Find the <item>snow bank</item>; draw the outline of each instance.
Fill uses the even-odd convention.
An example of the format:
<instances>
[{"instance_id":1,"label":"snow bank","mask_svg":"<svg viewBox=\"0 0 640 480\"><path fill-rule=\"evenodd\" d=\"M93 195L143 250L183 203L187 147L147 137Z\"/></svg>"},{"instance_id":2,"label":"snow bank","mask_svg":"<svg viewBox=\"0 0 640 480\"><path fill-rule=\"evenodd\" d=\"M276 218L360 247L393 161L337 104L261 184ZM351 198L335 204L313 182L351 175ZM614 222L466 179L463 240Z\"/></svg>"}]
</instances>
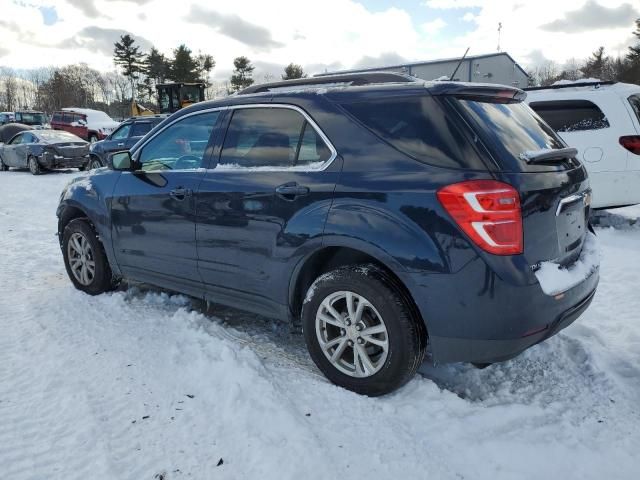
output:
<instances>
[{"instance_id":1,"label":"snow bank","mask_svg":"<svg viewBox=\"0 0 640 480\"><path fill-rule=\"evenodd\" d=\"M566 291L574 287L583 281L591 275L599 268L600 260L600 252L596 236L590 232L588 232L582 251L578 260L568 268L561 267L559 264L551 262L542 262L539 269L535 273L544 293L548 295L556 295Z\"/></svg>"},{"instance_id":2,"label":"snow bank","mask_svg":"<svg viewBox=\"0 0 640 480\"><path fill-rule=\"evenodd\" d=\"M465 364L421 367L421 374L400 390L382 398L362 397L330 384L310 361L301 335L291 333L289 327L255 315L217 306L205 317L191 298L135 289L93 297L74 290L67 277L55 236L57 197L73 174L49 173L35 177L27 172L0 172L0 285L5 286L0 301L0 465L3 479L28 480L265 479L419 479L430 477L444 480L637 479L640 438L640 335L638 282L640 229L597 230L604 249L601 284L592 305L578 321L558 335L510 361L479 370Z\"/></svg>"}]
</instances>

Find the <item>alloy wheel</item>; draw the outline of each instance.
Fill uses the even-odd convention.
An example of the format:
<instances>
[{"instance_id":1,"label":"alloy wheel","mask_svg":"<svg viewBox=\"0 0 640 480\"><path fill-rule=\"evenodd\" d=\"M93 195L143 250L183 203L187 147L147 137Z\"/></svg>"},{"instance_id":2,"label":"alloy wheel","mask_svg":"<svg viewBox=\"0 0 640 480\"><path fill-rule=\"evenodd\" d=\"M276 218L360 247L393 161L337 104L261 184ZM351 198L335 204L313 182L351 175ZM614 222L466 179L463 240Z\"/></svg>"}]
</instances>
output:
<instances>
[{"instance_id":1,"label":"alloy wheel","mask_svg":"<svg viewBox=\"0 0 640 480\"><path fill-rule=\"evenodd\" d=\"M337 291L327 296L321 303L317 310L315 323L317 340L325 356L333 366L341 372L352 377L360 378L372 376L382 369L388 356L389 348L389 342L387 329L383 319L371 302L359 294L349 291Z\"/></svg>"},{"instance_id":2,"label":"alloy wheel","mask_svg":"<svg viewBox=\"0 0 640 480\"><path fill-rule=\"evenodd\" d=\"M93 282L95 275L96 266L93 251L89 242L83 234L77 232L72 234L69 239L67 249L69 266L76 280L82 285L87 286Z\"/></svg>"}]
</instances>

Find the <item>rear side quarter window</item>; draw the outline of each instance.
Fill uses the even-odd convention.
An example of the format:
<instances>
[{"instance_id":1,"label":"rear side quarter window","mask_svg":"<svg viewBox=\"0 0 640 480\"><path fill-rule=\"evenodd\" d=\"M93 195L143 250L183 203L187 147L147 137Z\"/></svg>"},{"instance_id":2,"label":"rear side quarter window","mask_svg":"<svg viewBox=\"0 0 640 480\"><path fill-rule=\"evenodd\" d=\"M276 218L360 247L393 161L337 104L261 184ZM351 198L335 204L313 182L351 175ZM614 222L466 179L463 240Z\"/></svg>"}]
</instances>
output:
<instances>
[{"instance_id":1,"label":"rear side quarter window","mask_svg":"<svg viewBox=\"0 0 640 480\"><path fill-rule=\"evenodd\" d=\"M595 103L587 100L559 100L557 101L547 101L531 102L530 107L552 127L557 132L571 132L602 129L610 126L609 122L604 113Z\"/></svg>"},{"instance_id":2,"label":"rear side quarter window","mask_svg":"<svg viewBox=\"0 0 640 480\"><path fill-rule=\"evenodd\" d=\"M453 123L453 114L445 106L431 97L426 95L401 98L397 98L342 104L341 106L359 122L383 140L401 152L421 162L440 167L460 169L485 170L486 166L469 142L460 132L460 128Z\"/></svg>"}]
</instances>

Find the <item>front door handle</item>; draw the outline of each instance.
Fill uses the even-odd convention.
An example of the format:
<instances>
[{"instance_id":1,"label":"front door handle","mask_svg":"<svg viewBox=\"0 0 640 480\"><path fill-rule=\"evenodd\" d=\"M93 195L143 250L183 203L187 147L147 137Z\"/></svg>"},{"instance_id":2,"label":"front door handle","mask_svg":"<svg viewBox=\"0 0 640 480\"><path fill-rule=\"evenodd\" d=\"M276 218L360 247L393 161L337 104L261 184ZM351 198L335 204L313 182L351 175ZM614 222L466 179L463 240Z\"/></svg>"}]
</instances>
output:
<instances>
[{"instance_id":1,"label":"front door handle","mask_svg":"<svg viewBox=\"0 0 640 480\"><path fill-rule=\"evenodd\" d=\"M288 200L292 200L300 196L308 195L310 191L308 187L299 185L294 182L289 183L285 184L279 186L275 188L276 193L282 197Z\"/></svg>"},{"instance_id":2,"label":"front door handle","mask_svg":"<svg viewBox=\"0 0 640 480\"><path fill-rule=\"evenodd\" d=\"M125 144L121 142L122 143L118 143L117 146L120 147L124 147Z\"/></svg>"},{"instance_id":3,"label":"front door handle","mask_svg":"<svg viewBox=\"0 0 640 480\"><path fill-rule=\"evenodd\" d=\"M183 200L187 197L192 195L192 190L183 188L181 186L170 191L169 193L172 198L182 201Z\"/></svg>"}]
</instances>

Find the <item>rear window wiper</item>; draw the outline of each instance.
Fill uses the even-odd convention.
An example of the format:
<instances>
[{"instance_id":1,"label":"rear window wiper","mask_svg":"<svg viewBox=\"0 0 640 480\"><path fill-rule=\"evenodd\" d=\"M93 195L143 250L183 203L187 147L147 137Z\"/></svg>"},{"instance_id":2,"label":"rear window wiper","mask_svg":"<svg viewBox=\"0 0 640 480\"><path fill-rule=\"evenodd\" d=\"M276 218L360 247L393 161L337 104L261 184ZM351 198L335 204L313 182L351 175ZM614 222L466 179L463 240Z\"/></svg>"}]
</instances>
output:
<instances>
[{"instance_id":1,"label":"rear window wiper","mask_svg":"<svg viewBox=\"0 0 640 480\"><path fill-rule=\"evenodd\" d=\"M520 154L519 158L531 164L548 162L553 161L559 161L569 159L577 156L578 152L575 148L567 147L569 148L555 149L544 149L533 151L526 151Z\"/></svg>"}]
</instances>

